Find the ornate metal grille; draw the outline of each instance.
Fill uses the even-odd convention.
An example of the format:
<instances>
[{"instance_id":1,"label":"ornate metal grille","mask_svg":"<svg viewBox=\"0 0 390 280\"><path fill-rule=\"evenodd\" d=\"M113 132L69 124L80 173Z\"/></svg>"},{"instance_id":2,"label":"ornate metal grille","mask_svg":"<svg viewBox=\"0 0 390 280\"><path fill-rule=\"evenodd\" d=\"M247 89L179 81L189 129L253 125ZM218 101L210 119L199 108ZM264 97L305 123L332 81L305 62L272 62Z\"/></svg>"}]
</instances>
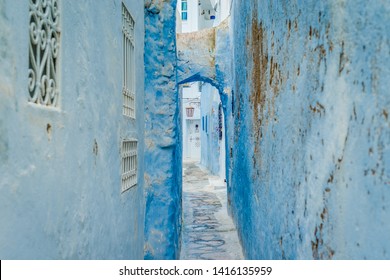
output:
<instances>
[{"instance_id":1,"label":"ornate metal grille","mask_svg":"<svg viewBox=\"0 0 390 280\"><path fill-rule=\"evenodd\" d=\"M28 72L29 84L29 102L47 106L57 106L59 93L58 80L58 61L60 45L60 34L59 21L60 17L59 6L59 1L55 0L30 0L29 9L29 31L30 35L29 50L29 68Z\"/></svg>"},{"instance_id":2,"label":"ornate metal grille","mask_svg":"<svg viewBox=\"0 0 390 280\"><path fill-rule=\"evenodd\" d=\"M123 44L123 104L123 114L131 118L135 118L135 59L134 48L135 44L134 39L134 21L124 4L122 4L122 22Z\"/></svg>"},{"instance_id":3,"label":"ornate metal grille","mask_svg":"<svg viewBox=\"0 0 390 280\"><path fill-rule=\"evenodd\" d=\"M122 143L122 192L126 191L132 187L137 185L137 140L131 139L133 140L124 140Z\"/></svg>"}]
</instances>

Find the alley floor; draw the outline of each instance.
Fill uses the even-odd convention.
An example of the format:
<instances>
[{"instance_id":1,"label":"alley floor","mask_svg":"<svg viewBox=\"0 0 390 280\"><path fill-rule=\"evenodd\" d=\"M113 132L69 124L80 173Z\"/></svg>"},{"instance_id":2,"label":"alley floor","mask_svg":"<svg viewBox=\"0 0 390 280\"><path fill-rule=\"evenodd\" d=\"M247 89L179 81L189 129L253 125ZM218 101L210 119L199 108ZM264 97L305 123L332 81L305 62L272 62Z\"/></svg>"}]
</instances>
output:
<instances>
[{"instance_id":1,"label":"alley floor","mask_svg":"<svg viewBox=\"0 0 390 280\"><path fill-rule=\"evenodd\" d=\"M238 239L237 232L232 220L228 215L227 211L226 188L226 184L220 177L211 175L199 163L192 161L184 161L183 166L183 225L182 242L181 259L194 260L228 260L243 259L242 249Z\"/></svg>"}]
</instances>

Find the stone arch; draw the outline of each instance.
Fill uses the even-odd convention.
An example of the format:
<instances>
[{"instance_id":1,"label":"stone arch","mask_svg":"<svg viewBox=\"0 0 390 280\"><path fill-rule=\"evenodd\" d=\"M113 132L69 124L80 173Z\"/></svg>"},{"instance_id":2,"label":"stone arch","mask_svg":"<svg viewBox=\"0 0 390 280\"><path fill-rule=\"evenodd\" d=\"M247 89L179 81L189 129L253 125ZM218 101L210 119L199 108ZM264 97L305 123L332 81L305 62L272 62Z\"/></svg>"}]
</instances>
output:
<instances>
[{"instance_id":1,"label":"stone arch","mask_svg":"<svg viewBox=\"0 0 390 280\"><path fill-rule=\"evenodd\" d=\"M177 34L177 60L178 84L180 84L197 81L207 82L217 87L215 64L215 28L211 28L189 33L181 33Z\"/></svg>"},{"instance_id":2,"label":"stone arch","mask_svg":"<svg viewBox=\"0 0 390 280\"><path fill-rule=\"evenodd\" d=\"M224 113L226 114L227 101L231 91L230 81L231 73L230 65L231 67L230 54L230 46L229 27L230 17L223 22L219 26L189 33L178 33L176 42L177 48L177 83L182 84L192 82L200 81L208 83L217 88L219 92L224 109Z\"/></svg>"},{"instance_id":3,"label":"stone arch","mask_svg":"<svg viewBox=\"0 0 390 280\"><path fill-rule=\"evenodd\" d=\"M230 16L218 26L211 28L189 33L180 33L176 35L177 57L177 85L185 83L200 81L208 83L217 88L220 98L222 104L223 114L225 118L224 126L225 136L225 154L229 154L228 148L230 144L231 133L228 124L231 120L232 107L229 104L233 101L232 90L232 51L230 25ZM229 183L229 173L230 159L226 155L226 175L228 182L228 189L230 188Z\"/></svg>"}]
</instances>

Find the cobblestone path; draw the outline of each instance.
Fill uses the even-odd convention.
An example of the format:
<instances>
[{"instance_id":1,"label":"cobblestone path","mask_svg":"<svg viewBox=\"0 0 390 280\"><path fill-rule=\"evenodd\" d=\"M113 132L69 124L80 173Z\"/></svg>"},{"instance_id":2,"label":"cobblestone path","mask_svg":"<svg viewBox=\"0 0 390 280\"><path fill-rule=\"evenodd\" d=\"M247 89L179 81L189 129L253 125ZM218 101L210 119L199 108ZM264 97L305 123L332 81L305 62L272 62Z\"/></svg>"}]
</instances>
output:
<instances>
[{"instance_id":1,"label":"cobblestone path","mask_svg":"<svg viewBox=\"0 0 390 280\"><path fill-rule=\"evenodd\" d=\"M236 229L231 219L227 214L226 201L226 185L219 177L215 176L209 175L207 171L194 162L183 162L183 217L184 221L183 225L182 242L181 259L202 260L218 260L243 259L242 250L238 240Z\"/></svg>"}]
</instances>

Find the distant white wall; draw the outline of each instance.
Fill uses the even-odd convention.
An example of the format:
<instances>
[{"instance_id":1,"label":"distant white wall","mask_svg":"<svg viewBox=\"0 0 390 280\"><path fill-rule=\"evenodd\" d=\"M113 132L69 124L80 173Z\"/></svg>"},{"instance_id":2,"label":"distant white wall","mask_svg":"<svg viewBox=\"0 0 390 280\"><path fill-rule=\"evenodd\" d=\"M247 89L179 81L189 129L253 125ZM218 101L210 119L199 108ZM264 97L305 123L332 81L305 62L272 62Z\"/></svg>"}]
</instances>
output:
<instances>
[{"instance_id":1,"label":"distant white wall","mask_svg":"<svg viewBox=\"0 0 390 280\"><path fill-rule=\"evenodd\" d=\"M193 32L198 30L198 4L198 0L186 0L188 1L183 1L187 3L187 20L183 20L181 21L182 23L181 32L185 33L189 32ZM183 0L177 0L177 9L180 13L180 17L182 13L182 4Z\"/></svg>"},{"instance_id":2,"label":"distant white wall","mask_svg":"<svg viewBox=\"0 0 390 280\"><path fill-rule=\"evenodd\" d=\"M198 30L200 30L213 27L215 16L215 12L210 0L201 0L200 2L199 9L198 18L199 16L198 25Z\"/></svg>"},{"instance_id":3,"label":"distant white wall","mask_svg":"<svg viewBox=\"0 0 390 280\"><path fill-rule=\"evenodd\" d=\"M182 33L182 26L181 13L178 7L178 6L180 3L180 1L177 2L176 17L176 33Z\"/></svg>"},{"instance_id":4,"label":"distant white wall","mask_svg":"<svg viewBox=\"0 0 390 280\"><path fill-rule=\"evenodd\" d=\"M209 0L187 0L187 20L181 20L181 29L180 33L194 32L200 30L207 28L210 28L216 25L215 17L217 19L217 14L214 9L215 5ZM181 19L182 9L182 0L177 0L177 10L179 14ZM225 19L228 12L225 11L228 10L225 6L229 4L224 3L224 2L229 0L226 0L223 1L224 4L223 9L223 16ZM222 16L218 16L219 18Z\"/></svg>"}]
</instances>

